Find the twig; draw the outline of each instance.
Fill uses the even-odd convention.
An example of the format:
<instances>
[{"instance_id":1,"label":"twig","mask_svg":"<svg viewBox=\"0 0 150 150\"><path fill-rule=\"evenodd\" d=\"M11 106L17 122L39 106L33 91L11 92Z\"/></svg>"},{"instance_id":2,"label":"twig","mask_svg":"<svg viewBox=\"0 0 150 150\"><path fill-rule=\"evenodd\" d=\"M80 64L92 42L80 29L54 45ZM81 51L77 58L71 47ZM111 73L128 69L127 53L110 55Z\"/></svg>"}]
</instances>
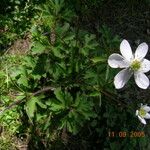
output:
<instances>
[{"instance_id":1,"label":"twig","mask_svg":"<svg viewBox=\"0 0 150 150\"><path fill-rule=\"evenodd\" d=\"M56 89L53 87L44 87L43 89L39 90L36 92L32 93L32 96L35 96L41 93L48 91L54 91Z\"/></svg>"},{"instance_id":2,"label":"twig","mask_svg":"<svg viewBox=\"0 0 150 150\"><path fill-rule=\"evenodd\" d=\"M124 102L119 100L115 94L114 97L115 95L115 99L111 94L111 92L110 94L107 90L107 92L103 90L101 90L99 91L105 95L105 96L118 103L122 104L123 107L129 107L126 105L128 104Z\"/></svg>"},{"instance_id":3,"label":"twig","mask_svg":"<svg viewBox=\"0 0 150 150\"><path fill-rule=\"evenodd\" d=\"M8 106L6 107L1 111L0 110L0 115L2 115L5 111L13 108L17 105L18 105L23 102L25 98L21 99L23 100L18 100L14 102ZM33 96L35 96L41 93L49 91L53 91L56 89L53 87L44 87L43 89L39 90L38 91L31 94L30 97Z\"/></svg>"}]
</instances>

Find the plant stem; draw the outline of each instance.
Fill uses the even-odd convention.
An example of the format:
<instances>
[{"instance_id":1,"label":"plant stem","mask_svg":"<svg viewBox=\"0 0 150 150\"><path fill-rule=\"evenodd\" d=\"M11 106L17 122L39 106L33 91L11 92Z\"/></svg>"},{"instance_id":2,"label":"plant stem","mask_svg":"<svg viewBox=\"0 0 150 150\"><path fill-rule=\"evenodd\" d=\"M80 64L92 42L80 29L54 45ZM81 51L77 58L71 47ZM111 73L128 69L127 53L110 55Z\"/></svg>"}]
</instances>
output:
<instances>
[{"instance_id":1,"label":"plant stem","mask_svg":"<svg viewBox=\"0 0 150 150\"><path fill-rule=\"evenodd\" d=\"M1 111L0 110L0 115L1 115L7 110L9 110L13 108L17 105L21 104L25 99L26 97L21 100L18 100L12 103L8 106L6 107ZM54 91L56 89L53 87L47 86L49 87L45 87L42 89L38 90L38 91L31 94L30 97L33 96L35 96L44 92L50 91Z\"/></svg>"}]
</instances>

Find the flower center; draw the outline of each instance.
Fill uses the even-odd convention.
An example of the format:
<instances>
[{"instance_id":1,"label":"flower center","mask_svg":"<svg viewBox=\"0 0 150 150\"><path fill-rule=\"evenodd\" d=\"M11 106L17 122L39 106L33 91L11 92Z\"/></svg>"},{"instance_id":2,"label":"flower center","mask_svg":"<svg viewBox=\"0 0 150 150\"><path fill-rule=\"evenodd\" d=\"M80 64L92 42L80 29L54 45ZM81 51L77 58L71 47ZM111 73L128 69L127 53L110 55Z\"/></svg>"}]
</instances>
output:
<instances>
[{"instance_id":1,"label":"flower center","mask_svg":"<svg viewBox=\"0 0 150 150\"><path fill-rule=\"evenodd\" d=\"M130 67L131 67L132 70L135 71L139 70L141 66L141 62L137 60L133 60Z\"/></svg>"},{"instance_id":2,"label":"flower center","mask_svg":"<svg viewBox=\"0 0 150 150\"><path fill-rule=\"evenodd\" d=\"M146 113L146 111L145 110L141 108L139 111L139 115L143 118L145 117Z\"/></svg>"}]
</instances>

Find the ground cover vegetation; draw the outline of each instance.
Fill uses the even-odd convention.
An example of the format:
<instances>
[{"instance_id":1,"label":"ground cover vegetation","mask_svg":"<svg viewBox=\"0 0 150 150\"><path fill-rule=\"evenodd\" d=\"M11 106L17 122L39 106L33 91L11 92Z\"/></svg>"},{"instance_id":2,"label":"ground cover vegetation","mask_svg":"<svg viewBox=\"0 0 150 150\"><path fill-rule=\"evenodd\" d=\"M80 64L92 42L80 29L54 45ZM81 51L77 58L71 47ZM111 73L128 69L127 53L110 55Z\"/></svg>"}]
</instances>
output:
<instances>
[{"instance_id":1,"label":"ground cover vegetation","mask_svg":"<svg viewBox=\"0 0 150 150\"><path fill-rule=\"evenodd\" d=\"M45 0L41 1L37 0L1 0L0 3L0 100L0 150L40 150L62 149L75 150L100 150L117 150L121 149L128 150L133 150L137 149L142 150L150 149L150 132L149 117L150 93L148 81L143 86L138 82L136 86L133 76L123 85L114 84L114 78L120 69L113 64L108 62L110 58L117 63L116 57L112 59L113 54L120 53L121 43L125 42L130 44L134 53L139 45L145 41L144 48L150 44L149 14L150 3L149 0L124 0L126 1L110 0L106 1L102 0ZM143 60L135 61L125 67L136 71L140 68ZM143 71L149 79L149 69L147 64L147 70ZM146 59L150 61L148 49L147 52Z\"/></svg>"}]
</instances>

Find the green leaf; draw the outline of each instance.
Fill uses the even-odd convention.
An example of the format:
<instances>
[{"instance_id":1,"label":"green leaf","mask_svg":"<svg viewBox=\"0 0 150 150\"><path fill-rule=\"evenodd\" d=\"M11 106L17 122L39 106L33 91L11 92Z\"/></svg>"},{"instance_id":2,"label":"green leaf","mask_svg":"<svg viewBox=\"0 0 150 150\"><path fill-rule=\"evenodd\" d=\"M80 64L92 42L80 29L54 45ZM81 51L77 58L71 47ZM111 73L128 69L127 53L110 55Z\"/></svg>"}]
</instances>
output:
<instances>
[{"instance_id":1,"label":"green leaf","mask_svg":"<svg viewBox=\"0 0 150 150\"><path fill-rule=\"evenodd\" d=\"M45 103L47 106L51 106L53 100L52 99L48 99Z\"/></svg>"},{"instance_id":2,"label":"green leaf","mask_svg":"<svg viewBox=\"0 0 150 150\"><path fill-rule=\"evenodd\" d=\"M65 109L65 108L61 103L57 104L56 103L52 103L52 106L51 104L50 110L57 112Z\"/></svg>"},{"instance_id":3,"label":"green leaf","mask_svg":"<svg viewBox=\"0 0 150 150\"><path fill-rule=\"evenodd\" d=\"M16 96L18 97L15 99L20 100L21 100L25 98L27 96L23 95L18 95L20 96Z\"/></svg>"},{"instance_id":4,"label":"green leaf","mask_svg":"<svg viewBox=\"0 0 150 150\"><path fill-rule=\"evenodd\" d=\"M38 101L37 97L32 97L31 99L27 101L26 106L26 111L29 117L29 118L33 118L34 116L34 114L37 108L36 106L36 102L38 102Z\"/></svg>"},{"instance_id":5,"label":"green leaf","mask_svg":"<svg viewBox=\"0 0 150 150\"><path fill-rule=\"evenodd\" d=\"M21 76L18 80L18 82L17 80L18 84L22 85L26 87L28 87L28 81L27 77L26 77L22 75Z\"/></svg>"},{"instance_id":6,"label":"green leaf","mask_svg":"<svg viewBox=\"0 0 150 150\"><path fill-rule=\"evenodd\" d=\"M62 91L61 92L61 88L56 88L58 89L55 89L54 93L56 97L59 101L63 103L64 101L64 95Z\"/></svg>"},{"instance_id":7,"label":"green leaf","mask_svg":"<svg viewBox=\"0 0 150 150\"><path fill-rule=\"evenodd\" d=\"M99 91L95 91L91 93L88 95L91 97L96 97L100 95L101 93Z\"/></svg>"},{"instance_id":8,"label":"green leaf","mask_svg":"<svg viewBox=\"0 0 150 150\"><path fill-rule=\"evenodd\" d=\"M39 42L35 42L32 49L32 53L35 54L39 54L43 53L46 48L47 47Z\"/></svg>"},{"instance_id":9,"label":"green leaf","mask_svg":"<svg viewBox=\"0 0 150 150\"><path fill-rule=\"evenodd\" d=\"M69 131L69 132L73 132L73 129L71 123L68 121L66 121L66 126Z\"/></svg>"},{"instance_id":10,"label":"green leaf","mask_svg":"<svg viewBox=\"0 0 150 150\"><path fill-rule=\"evenodd\" d=\"M60 27L60 26L56 28L58 29L56 29L58 33L62 36L64 36L66 34L70 27L69 23L64 23L64 25Z\"/></svg>"},{"instance_id":11,"label":"green leaf","mask_svg":"<svg viewBox=\"0 0 150 150\"><path fill-rule=\"evenodd\" d=\"M74 104L73 105L74 107L78 107L80 103L80 99L81 101L79 93L77 93L77 96Z\"/></svg>"},{"instance_id":12,"label":"green leaf","mask_svg":"<svg viewBox=\"0 0 150 150\"><path fill-rule=\"evenodd\" d=\"M61 53L61 49L57 47L58 48L53 47L52 52L53 50L54 55L59 58L63 58L66 57L62 54Z\"/></svg>"},{"instance_id":13,"label":"green leaf","mask_svg":"<svg viewBox=\"0 0 150 150\"><path fill-rule=\"evenodd\" d=\"M106 62L108 60L104 57L100 56L99 57L95 57L91 59L94 63L102 62Z\"/></svg>"},{"instance_id":14,"label":"green leaf","mask_svg":"<svg viewBox=\"0 0 150 150\"><path fill-rule=\"evenodd\" d=\"M38 101L37 102L37 103L41 108L46 109L48 107L46 105L41 102L41 100L40 100Z\"/></svg>"},{"instance_id":15,"label":"green leaf","mask_svg":"<svg viewBox=\"0 0 150 150\"><path fill-rule=\"evenodd\" d=\"M0 71L0 79L5 77L6 75L4 72Z\"/></svg>"}]
</instances>

